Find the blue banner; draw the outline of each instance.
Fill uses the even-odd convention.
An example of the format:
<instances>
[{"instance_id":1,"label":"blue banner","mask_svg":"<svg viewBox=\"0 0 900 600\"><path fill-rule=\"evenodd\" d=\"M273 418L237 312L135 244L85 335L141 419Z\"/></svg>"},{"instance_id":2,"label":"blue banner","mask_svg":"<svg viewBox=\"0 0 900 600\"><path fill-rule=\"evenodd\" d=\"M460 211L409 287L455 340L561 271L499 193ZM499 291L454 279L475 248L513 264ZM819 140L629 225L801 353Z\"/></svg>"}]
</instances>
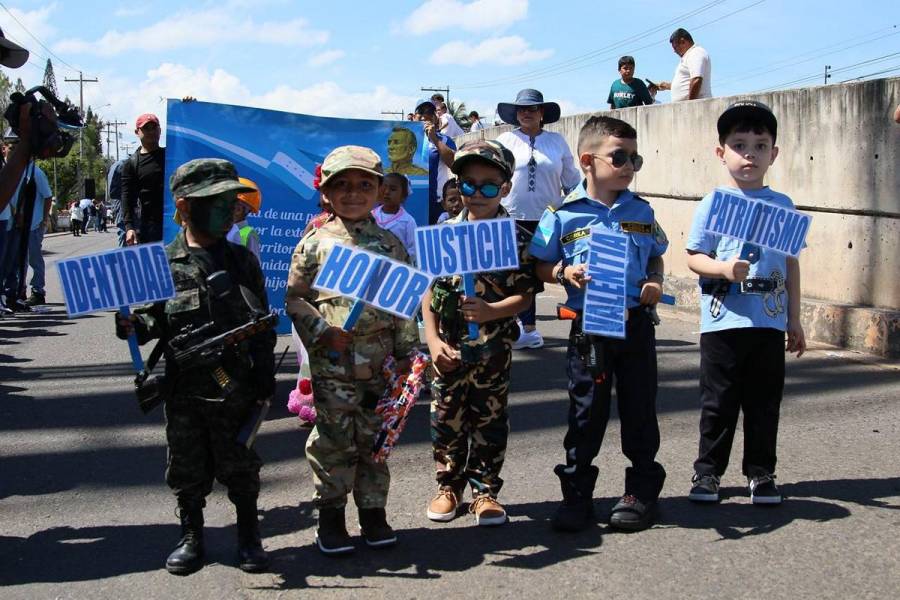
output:
<instances>
[{"instance_id":1,"label":"blue banner","mask_svg":"<svg viewBox=\"0 0 900 600\"><path fill-rule=\"evenodd\" d=\"M416 315L420 304L431 283L431 278L426 274L404 263L354 247L334 244L324 264L319 268L313 287L357 300L402 318L409 319ZM344 326L348 330L353 326Z\"/></svg>"},{"instance_id":2,"label":"blue banner","mask_svg":"<svg viewBox=\"0 0 900 600\"><path fill-rule=\"evenodd\" d=\"M758 246L785 255L797 257L804 247L811 220L810 216L788 208L717 188L714 192L710 209L704 228L707 233L735 238L753 246Z\"/></svg>"},{"instance_id":3,"label":"blue banner","mask_svg":"<svg viewBox=\"0 0 900 600\"><path fill-rule=\"evenodd\" d=\"M319 213L318 193L311 184L316 167L334 147L350 144L370 147L381 156L385 171L406 174L412 183L411 192L404 206L420 226L428 223L428 170L427 153L423 160L424 130L422 123L328 118L205 102L186 102L170 99L168 105L166 140L166 190L164 239L168 242L174 238L180 227L172 221L175 207L168 188L168 179L177 167L194 158L224 158L234 163L240 176L252 179L262 192L261 214L249 216L248 221L260 233L261 249L260 257L271 309L284 316L284 298L291 255L309 220ZM278 332L284 333L290 329L288 320L283 318Z\"/></svg>"},{"instance_id":4,"label":"blue banner","mask_svg":"<svg viewBox=\"0 0 900 600\"><path fill-rule=\"evenodd\" d=\"M72 317L99 311L166 300L174 297L175 293L170 267L162 243L126 247L104 252L61 260L56 263L68 315Z\"/></svg>"},{"instance_id":5,"label":"blue banner","mask_svg":"<svg viewBox=\"0 0 900 600\"><path fill-rule=\"evenodd\" d=\"M591 229L589 245L587 274L592 278L587 282L584 300L583 319L583 331L589 334L607 337L625 338L626 284L625 274L627 263L627 253L628 235L598 227Z\"/></svg>"}]
</instances>

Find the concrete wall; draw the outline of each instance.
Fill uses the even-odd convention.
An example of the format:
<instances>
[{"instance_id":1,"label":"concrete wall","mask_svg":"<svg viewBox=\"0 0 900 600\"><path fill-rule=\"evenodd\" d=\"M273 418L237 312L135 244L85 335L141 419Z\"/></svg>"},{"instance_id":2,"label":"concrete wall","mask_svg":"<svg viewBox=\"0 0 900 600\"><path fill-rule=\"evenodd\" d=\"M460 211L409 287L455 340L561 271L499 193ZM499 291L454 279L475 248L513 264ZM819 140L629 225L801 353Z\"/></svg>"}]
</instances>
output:
<instances>
[{"instance_id":1,"label":"concrete wall","mask_svg":"<svg viewBox=\"0 0 900 600\"><path fill-rule=\"evenodd\" d=\"M822 305L822 311L808 315L821 331L812 331L814 337L832 343L862 348L885 355L900 355L900 178L900 125L894 124L891 117L900 100L900 77L863 82L791 90L751 96L771 106L779 121L779 155L768 176L769 186L790 196L798 207L814 216L806 249L801 256L803 294L810 306ZM631 189L650 200L672 243L666 258L667 273L684 306L696 303L695 277L687 270L684 247L696 201L722 182L727 173L713 153L718 140L714 124L721 111L738 96L642 107L593 114L611 114L637 127L639 150L646 160ZM579 128L590 114L568 116L546 128L564 134L574 152ZM476 137L493 138L510 127L497 127L458 138L457 143ZM879 323L877 333L860 323Z\"/></svg>"}]
</instances>

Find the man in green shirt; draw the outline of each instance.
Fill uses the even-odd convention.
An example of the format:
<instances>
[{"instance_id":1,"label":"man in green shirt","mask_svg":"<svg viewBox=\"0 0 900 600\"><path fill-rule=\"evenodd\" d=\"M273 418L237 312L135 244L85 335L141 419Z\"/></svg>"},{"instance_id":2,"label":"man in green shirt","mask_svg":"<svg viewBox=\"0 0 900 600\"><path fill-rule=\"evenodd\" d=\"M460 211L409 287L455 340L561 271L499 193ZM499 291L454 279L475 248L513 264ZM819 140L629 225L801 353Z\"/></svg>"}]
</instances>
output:
<instances>
[{"instance_id":1,"label":"man in green shirt","mask_svg":"<svg viewBox=\"0 0 900 600\"><path fill-rule=\"evenodd\" d=\"M634 78L635 62L633 56L621 56L618 62L618 69L622 79L614 81L611 86L607 102L609 103L611 110L642 105L652 105L654 101L643 81Z\"/></svg>"}]
</instances>

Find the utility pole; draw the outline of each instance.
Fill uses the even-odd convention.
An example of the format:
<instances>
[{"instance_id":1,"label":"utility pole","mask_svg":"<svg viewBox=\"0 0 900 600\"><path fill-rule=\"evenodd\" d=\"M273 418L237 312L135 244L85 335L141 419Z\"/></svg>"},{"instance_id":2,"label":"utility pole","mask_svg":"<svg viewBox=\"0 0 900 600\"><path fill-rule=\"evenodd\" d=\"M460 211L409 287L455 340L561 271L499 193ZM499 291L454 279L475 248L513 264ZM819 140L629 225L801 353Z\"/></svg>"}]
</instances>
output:
<instances>
[{"instance_id":1,"label":"utility pole","mask_svg":"<svg viewBox=\"0 0 900 600\"><path fill-rule=\"evenodd\" d=\"M405 114L402 108L398 111L382 110L379 114L386 115L398 115L399 117L397 120L403 121Z\"/></svg>"},{"instance_id":2,"label":"utility pole","mask_svg":"<svg viewBox=\"0 0 900 600\"><path fill-rule=\"evenodd\" d=\"M828 81L831 77L831 74L828 72L832 69L830 65L826 65L825 68L824 80L824 84L827 85Z\"/></svg>"},{"instance_id":3,"label":"utility pole","mask_svg":"<svg viewBox=\"0 0 900 600\"><path fill-rule=\"evenodd\" d=\"M422 87L420 91L431 92L444 92L445 103L448 107L449 112L450 96L450 89L448 84L446 87Z\"/></svg>"},{"instance_id":4,"label":"utility pole","mask_svg":"<svg viewBox=\"0 0 900 600\"><path fill-rule=\"evenodd\" d=\"M115 121L106 123L107 135L107 154L111 160L111 153L109 148L110 140L110 127L115 127L115 132L114 132L116 144L116 161L120 160L119 159L118 126L120 125L124 125L127 123Z\"/></svg>"},{"instance_id":5,"label":"utility pole","mask_svg":"<svg viewBox=\"0 0 900 600\"><path fill-rule=\"evenodd\" d=\"M98 79L84 79L83 74L80 70L78 79L71 79L67 78L63 81L70 82L79 82L79 107L81 117L84 118L83 89L84 83L94 83L98 82ZM83 126L79 131L79 139L80 153L78 165L78 177L82 192L81 196L84 197L84 182L81 171L84 157L83 146Z\"/></svg>"}]
</instances>

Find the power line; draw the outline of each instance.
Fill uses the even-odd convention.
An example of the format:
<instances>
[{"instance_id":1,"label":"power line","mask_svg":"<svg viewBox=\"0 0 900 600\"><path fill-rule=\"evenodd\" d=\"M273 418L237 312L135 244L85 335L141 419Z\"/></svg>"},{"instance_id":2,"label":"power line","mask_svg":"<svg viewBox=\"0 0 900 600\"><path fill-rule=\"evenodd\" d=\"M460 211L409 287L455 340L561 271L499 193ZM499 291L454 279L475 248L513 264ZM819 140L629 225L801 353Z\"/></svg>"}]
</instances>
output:
<instances>
[{"instance_id":1,"label":"power line","mask_svg":"<svg viewBox=\"0 0 900 600\"><path fill-rule=\"evenodd\" d=\"M899 64L892 67L879 71L860 76L855 78L844 80L840 83L855 81L859 81L871 77L875 76L889 73L893 71L900 70L900 64Z\"/></svg>"},{"instance_id":2,"label":"power line","mask_svg":"<svg viewBox=\"0 0 900 600\"><path fill-rule=\"evenodd\" d=\"M32 33L28 29L1 1L0 3L0 7L31 37L43 48L60 62L76 72L80 71L79 69L66 62L51 50L38 38Z\"/></svg>"},{"instance_id":3,"label":"power line","mask_svg":"<svg viewBox=\"0 0 900 600\"><path fill-rule=\"evenodd\" d=\"M647 30L633 34L619 41L592 51L548 66L493 80L453 86L457 88L472 89L476 88L491 87L524 79L530 79L538 78L545 74L556 72L563 68L569 67L592 59L598 55L608 52L623 45L657 32L676 23L701 13L723 3L726 0L718 0L704 4L697 8L677 16Z\"/></svg>"},{"instance_id":4,"label":"power line","mask_svg":"<svg viewBox=\"0 0 900 600\"><path fill-rule=\"evenodd\" d=\"M829 74L846 71L863 65L876 63L900 55L900 51L889 54L862 61L836 69L829 69ZM811 75L758 90L755 92L764 92L791 86L800 83L805 83L817 79L822 76L820 71Z\"/></svg>"}]
</instances>

